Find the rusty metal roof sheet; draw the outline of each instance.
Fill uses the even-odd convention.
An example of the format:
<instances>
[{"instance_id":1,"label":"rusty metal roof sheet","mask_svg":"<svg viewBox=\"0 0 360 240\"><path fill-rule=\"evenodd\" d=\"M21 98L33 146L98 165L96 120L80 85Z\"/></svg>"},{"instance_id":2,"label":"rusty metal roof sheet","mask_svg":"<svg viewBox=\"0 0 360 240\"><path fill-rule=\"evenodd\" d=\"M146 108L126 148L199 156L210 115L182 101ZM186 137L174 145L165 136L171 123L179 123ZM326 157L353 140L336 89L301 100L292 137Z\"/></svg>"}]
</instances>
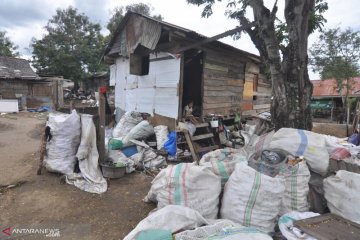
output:
<instances>
[{"instance_id":1,"label":"rusty metal roof sheet","mask_svg":"<svg viewBox=\"0 0 360 240\"><path fill-rule=\"evenodd\" d=\"M38 78L38 75L34 72L30 66L29 62L27 60L13 57L1 57L0 55L0 78L15 79L15 78L26 79L34 79Z\"/></svg>"},{"instance_id":2,"label":"rusty metal roof sheet","mask_svg":"<svg viewBox=\"0 0 360 240\"><path fill-rule=\"evenodd\" d=\"M327 79L325 80L313 80L311 81L314 87L313 90L313 98L339 97L344 96L346 93L346 88L342 89L341 94L338 91L337 84L335 79ZM349 80L349 83L351 86L349 93L349 96L360 96L360 77L354 77Z\"/></svg>"},{"instance_id":3,"label":"rusty metal roof sheet","mask_svg":"<svg viewBox=\"0 0 360 240\"><path fill-rule=\"evenodd\" d=\"M134 18L132 16L142 17L144 19L148 19L154 24L158 24L164 28L183 33L188 38L195 40L201 40L209 38L192 30L181 27L167 22L163 21L147 16L137 13L129 11L120 23L113 37L105 50L104 55L102 56L114 54L116 52L120 52L120 47L115 45L119 45L119 35L123 32L122 30L126 28L126 26L130 20ZM220 47L229 49L240 52L247 55L251 59L255 61L260 62L260 56L245 51L219 41L215 41L210 43ZM128 38L130 36L124 36ZM128 34L128 30L127 32L126 34Z\"/></svg>"}]
</instances>

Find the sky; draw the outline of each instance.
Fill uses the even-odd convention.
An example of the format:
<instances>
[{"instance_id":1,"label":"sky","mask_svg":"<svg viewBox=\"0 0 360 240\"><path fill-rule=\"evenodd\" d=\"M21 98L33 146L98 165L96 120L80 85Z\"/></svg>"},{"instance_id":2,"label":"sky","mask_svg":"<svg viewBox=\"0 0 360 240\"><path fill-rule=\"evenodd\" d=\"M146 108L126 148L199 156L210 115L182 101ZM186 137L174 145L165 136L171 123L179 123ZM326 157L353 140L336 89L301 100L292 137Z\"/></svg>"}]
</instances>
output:
<instances>
[{"instance_id":1,"label":"sky","mask_svg":"<svg viewBox=\"0 0 360 240\"><path fill-rule=\"evenodd\" d=\"M114 8L140 2L147 3L153 6L153 14L162 14L164 21L183 27L188 28L209 37L216 35L237 26L237 21L228 19L224 14L226 7L227 0L219 3L217 0L213 8L214 14L208 18L201 18L202 7L187 4L186 0L88 0L0 0L0 31L7 31L7 34L14 43L19 46L19 50L23 58L30 58L31 54L30 43L32 38L41 39L45 33L44 27L52 16L54 16L58 8L64 9L71 5L87 15L93 22L100 23L103 28L103 33L107 35L106 25ZM350 27L355 30L360 30L360 9L358 6L358 0L328 0L329 10L324 14L327 21L325 28L341 27L343 29ZM231 36L220 40L226 43L251 53L258 54L257 50L247 35L243 34L240 40L233 40ZM309 36L309 46L316 41L319 34L317 33ZM319 75L309 70L310 79L317 79ZM279 0L279 13L283 8L284 0ZM270 8L275 0L264 0Z\"/></svg>"}]
</instances>

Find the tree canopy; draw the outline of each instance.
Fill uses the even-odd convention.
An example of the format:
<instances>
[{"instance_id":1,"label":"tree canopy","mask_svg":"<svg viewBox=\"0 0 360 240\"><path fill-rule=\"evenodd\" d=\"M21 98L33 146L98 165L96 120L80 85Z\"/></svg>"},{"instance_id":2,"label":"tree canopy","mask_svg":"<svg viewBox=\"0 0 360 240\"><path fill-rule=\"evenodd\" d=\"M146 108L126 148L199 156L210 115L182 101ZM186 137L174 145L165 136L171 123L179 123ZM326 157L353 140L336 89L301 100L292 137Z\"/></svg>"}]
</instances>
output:
<instances>
[{"instance_id":1,"label":"tree canopy","mask_svg":"<svg viewBox=\"0 0 360 240\"><path fill-rule=\"evenodd\" d=\"M150 16L156 19L161 20L163 19L161 15L154 15L152 14L153 8L150 4L140 3L133 3L135 4L131 4L124 7L118 7L113 10L113 14L109 21L107 25L107 28L110 32L109 36L107 36L107 41L109 41L112 37L115 32L118 25L119 25L126 13L126 12L130 11L142 14L146 16Z\"/></svg>"},{"instance_id":2,"label":"tree canopy","mask_svg":"<svg viewBox=\"0 0 360 240\"><path fill-rule=\"evenodd\" d=\"M19 56L19 52L17 51L18 47L11 41L9 37L6 36L6 31L0 31L0 56L13 57L15 57Z\"/></svg>"},{"instance_id":3,"label":"tree canopy","mask_svg":"<svg viewBox=\"0 0 360 240\"><path fill-rule=\"evenodd\" d=\"M308 36L311 33L317 28L321 27L325 19L322 17L322 13L327 10L327 4L325 0L285 0L285 5L284 12L285 22L281 22L277 16L278 8L276 0L272 8L266 7L263 0L228 0L227 8L225 14L230 18L238 20L241 25L249 25L253 20L256 26L247 28L243 31L249 35L252 41L258 50L267 68L269 69L273 87L271 107L271 111L272 119L276 129L283 127L291 127L303 129L311 129L312 125L310 104L312 91L312 85L309 79L307 68L308 60L307 50ZM188 3L205 6L201 16L206 17L210 16L213 12L212 8L216 1L214 0L187 0Z\"/></svg>"},{"instance_id":4,"label":"tree canopy","mask_svg":"<svg viewBox=\"0 0 360 240\"><path fill-rule=\"evenodd\" d=\"M322 79L335 78L338 83L339 90L341 90L343 81L352 77L359 76L360 44L360 32L347 29L343 31L339 28L329 29L321 34L318 41L312 45L310 49L311 59L311 65L313 66L313 70L319 72Z\"/></svg>"},{"instance_id":5,"label":"tree canopy","mask_svg":"<svg viewBox=\"0 0 360 240\"><path fill-rule=\"evenodd\" d=\"M33 39L31 44L33 49L33 65L39 74L50 74L61 75L65 78L73 80L76 82L84 78L87 74L101 70L102 66L98 63L104 47L104 39L100 32L101 28L99 24L92 23L86 15L77 12L79 11L72 7L63 10L58 9L55 16L50 19L45 27L47 34L40 40Z\"/></svg>"},{"instance_id":6,"label":"tree canopy","mask_svg":"<svg viewBox=\"0 0 360 240\"><path fill-rule=\"evenodd\" d=\"M350 78L359 76L360 72L359 70L360 50L360 32L347 29L343 31L339 28L329 29L321 34L318 41L310 48L311 59L310 62L313 67L313 70L319 72L322 79L335 78L337 85L337 91L343 98L343 104L344 112L348 112L348 98L350 91L354 84L354 81ZM347 114L347 122L349 122L349 114Z\"/></svg>"}]
</instances>

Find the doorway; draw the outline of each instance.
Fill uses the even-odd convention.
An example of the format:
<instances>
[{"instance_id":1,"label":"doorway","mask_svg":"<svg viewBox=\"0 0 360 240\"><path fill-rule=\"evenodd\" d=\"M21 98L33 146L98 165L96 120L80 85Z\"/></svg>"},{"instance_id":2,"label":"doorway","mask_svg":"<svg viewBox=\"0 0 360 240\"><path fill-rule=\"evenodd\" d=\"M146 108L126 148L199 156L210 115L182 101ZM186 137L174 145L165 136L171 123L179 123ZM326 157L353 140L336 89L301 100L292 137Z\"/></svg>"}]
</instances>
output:
<instances>
[{"instance_id":1,"label":"doorway","mask_svg":"<svg viewBox=\"0 0 360 240\"><path fill-rule=\"evenodd\" d=\"M203 51L196 49L190 49L184 53L183 82L182 107L181 111L181 115L183 114L183 110L186 105L192 101L194 106L193 109L193 115L200 118L202 111L202 86L203 64Z\"/></svg>"}]
</instances>

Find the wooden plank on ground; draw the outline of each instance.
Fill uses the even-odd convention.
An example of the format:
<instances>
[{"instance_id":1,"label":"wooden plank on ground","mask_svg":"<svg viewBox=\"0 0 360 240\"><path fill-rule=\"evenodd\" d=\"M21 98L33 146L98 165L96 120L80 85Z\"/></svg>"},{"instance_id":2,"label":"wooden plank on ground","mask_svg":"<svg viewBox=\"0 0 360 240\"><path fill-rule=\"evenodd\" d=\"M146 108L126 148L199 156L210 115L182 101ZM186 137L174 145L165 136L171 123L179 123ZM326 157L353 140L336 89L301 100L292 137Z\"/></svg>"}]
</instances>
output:
<instances>
[{"instance_id":1,"label":"wooden plank on ground","mask_svg":"<svg viewBox=\"0 0 360 240\"><path fill-rule=\"evenodd\" d=\"M310 218L297 221L294 222L294 225L309 235L319 240L337 240L341 239L352 240L360 240L360 224L355 223L336 215L330 213Z\"/></svg>"}]
</instances>

